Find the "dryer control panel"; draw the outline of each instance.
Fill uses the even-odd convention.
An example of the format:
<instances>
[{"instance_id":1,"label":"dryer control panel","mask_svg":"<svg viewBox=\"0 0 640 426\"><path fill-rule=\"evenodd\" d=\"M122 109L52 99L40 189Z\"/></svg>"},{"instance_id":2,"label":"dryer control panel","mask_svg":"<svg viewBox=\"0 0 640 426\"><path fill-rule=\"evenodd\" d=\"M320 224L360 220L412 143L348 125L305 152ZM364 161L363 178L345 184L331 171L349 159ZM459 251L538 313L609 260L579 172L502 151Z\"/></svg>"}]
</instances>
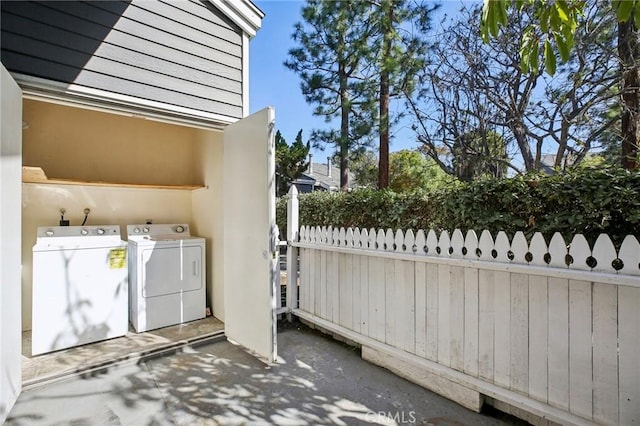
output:
<instances>
[{"instance_id":1,"label":"dryer control panel","mask_svg":"<svg viewBox=\"0 0 640 426\"><path fill-rule=\"evenodd\" d=\"M191 236L188 224L136 224L127 226L127 234L129 239L147 239L160 237L187 238Z\"/></svg>"}]
</instances>

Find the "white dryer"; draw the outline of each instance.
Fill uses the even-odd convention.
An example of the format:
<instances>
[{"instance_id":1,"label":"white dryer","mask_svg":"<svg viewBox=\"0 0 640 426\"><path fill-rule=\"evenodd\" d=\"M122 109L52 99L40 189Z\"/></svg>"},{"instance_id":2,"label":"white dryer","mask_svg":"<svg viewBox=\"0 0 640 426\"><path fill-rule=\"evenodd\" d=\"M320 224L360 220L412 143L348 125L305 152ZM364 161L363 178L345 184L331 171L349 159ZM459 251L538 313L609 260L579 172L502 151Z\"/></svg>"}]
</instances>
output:
<instances>
[{"instance_id":1,"label":"white dryer","mask_svg":"<svg viewBox=\"0 0 640 426\"><path fill-rule=\"evenodd\" d=\"M129 317L135 331L141 332L204 318L206 313L205 278L205 239L190 235L189 225L183 224L141 224L127 226L128 240L130 288L129 293L130 302Z\"/></svg>"},{"instance_id":2,"label":"white dryer","mask_svg":"<svg viewBox=\"0 0 640 426\"><path fill-rule=\"evenodd\" d=\"M125 335L128 330L128 272L126 256L126 243L121 240L119 226L86 226L38 227L36 243L33 248L32 331L32 354L35 355Z\"/></svg>"}]
</instances>

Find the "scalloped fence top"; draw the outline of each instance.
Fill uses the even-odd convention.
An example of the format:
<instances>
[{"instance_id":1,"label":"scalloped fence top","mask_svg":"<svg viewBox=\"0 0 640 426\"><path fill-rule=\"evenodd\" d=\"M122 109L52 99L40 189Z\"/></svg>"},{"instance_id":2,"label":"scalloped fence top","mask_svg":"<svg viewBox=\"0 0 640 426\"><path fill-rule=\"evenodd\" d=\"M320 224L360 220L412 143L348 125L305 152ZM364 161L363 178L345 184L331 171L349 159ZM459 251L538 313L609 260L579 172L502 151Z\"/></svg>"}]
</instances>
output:
<instances>
[{"instance_id":1,"label":"scalloped fence top","mask_svg":"<svg viewBox=\"0 0 640 426\"><path fill-rule=\"evenodd\" d=\"M547 243L542 233L535 233L529 242L523 232L516 232L510 241L505 232L501 231L494 238L488 230L481 231L479 239L477 233L471 229L465 236L459 228L452 232L442 231L439 235L433 230L426 231L420 230L415 233L411 230L371 229L301 226L298 241L302 243L357 249L391 252L409 255L465 259L470 260L508 263L640 276L640 244L635 236L631 235L626 236L618 251L607 234L600 234L592 248L582 234L576 234L568 244L560 233L555 233Z\"/></svg>"}]
</instances>

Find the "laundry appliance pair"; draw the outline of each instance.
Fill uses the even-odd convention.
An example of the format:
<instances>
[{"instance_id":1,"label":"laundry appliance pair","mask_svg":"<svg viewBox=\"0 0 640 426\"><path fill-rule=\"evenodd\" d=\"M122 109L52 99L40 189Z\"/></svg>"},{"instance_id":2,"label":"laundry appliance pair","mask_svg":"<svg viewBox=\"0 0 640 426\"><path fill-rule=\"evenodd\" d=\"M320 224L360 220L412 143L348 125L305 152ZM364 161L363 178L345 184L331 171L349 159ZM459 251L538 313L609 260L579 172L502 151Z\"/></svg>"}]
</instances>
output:
<instances>
[{"instance_id":1,"label":"laundry appliance pair","mask_svg":"<svg viewBox=\"0 0 640 426\"><path fill-rule=\"evenodd\" d=\"M32 327L32 354L36 355L126 335L130 321L137 333L205 317L205 240L191 235L187 224L128 225L128 242L122 241L118 225L38 227L36 243L33 248Z\"/></svg>"}]
</instances>

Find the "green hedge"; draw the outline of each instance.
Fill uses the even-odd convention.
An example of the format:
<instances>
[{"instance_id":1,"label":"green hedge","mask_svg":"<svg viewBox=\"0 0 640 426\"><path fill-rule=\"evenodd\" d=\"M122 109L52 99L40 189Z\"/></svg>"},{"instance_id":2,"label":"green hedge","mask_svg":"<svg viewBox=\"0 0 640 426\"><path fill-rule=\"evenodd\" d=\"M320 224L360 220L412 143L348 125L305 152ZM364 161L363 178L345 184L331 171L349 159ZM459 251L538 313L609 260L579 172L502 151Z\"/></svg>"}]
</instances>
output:
<instances>
[{"instance_id":1,"label":"green hedge","mask_svg":"<svg viewBox=\"0 0 640 426\"><path fill-rule=\"evenodd\" d=\"M358 190L348 193L318 192L300 195L300 225L396 229L477 230L487 229L493 233L502 230L511 236L517 231L524 231L528 238L535 232L541 232L548 238L555 232L561 232L566 239L577 233L583 233L592 244L600 233L608 233L617 247L628 233L640 238L640 173L627 171L617 168L602 169L585 169L547 176L529 175L456 184L446 188L430 192L401 194L388 191ZM279 228L286 231L286 196L278 200L277 217Z\"/></svg>"}]
</instances>

